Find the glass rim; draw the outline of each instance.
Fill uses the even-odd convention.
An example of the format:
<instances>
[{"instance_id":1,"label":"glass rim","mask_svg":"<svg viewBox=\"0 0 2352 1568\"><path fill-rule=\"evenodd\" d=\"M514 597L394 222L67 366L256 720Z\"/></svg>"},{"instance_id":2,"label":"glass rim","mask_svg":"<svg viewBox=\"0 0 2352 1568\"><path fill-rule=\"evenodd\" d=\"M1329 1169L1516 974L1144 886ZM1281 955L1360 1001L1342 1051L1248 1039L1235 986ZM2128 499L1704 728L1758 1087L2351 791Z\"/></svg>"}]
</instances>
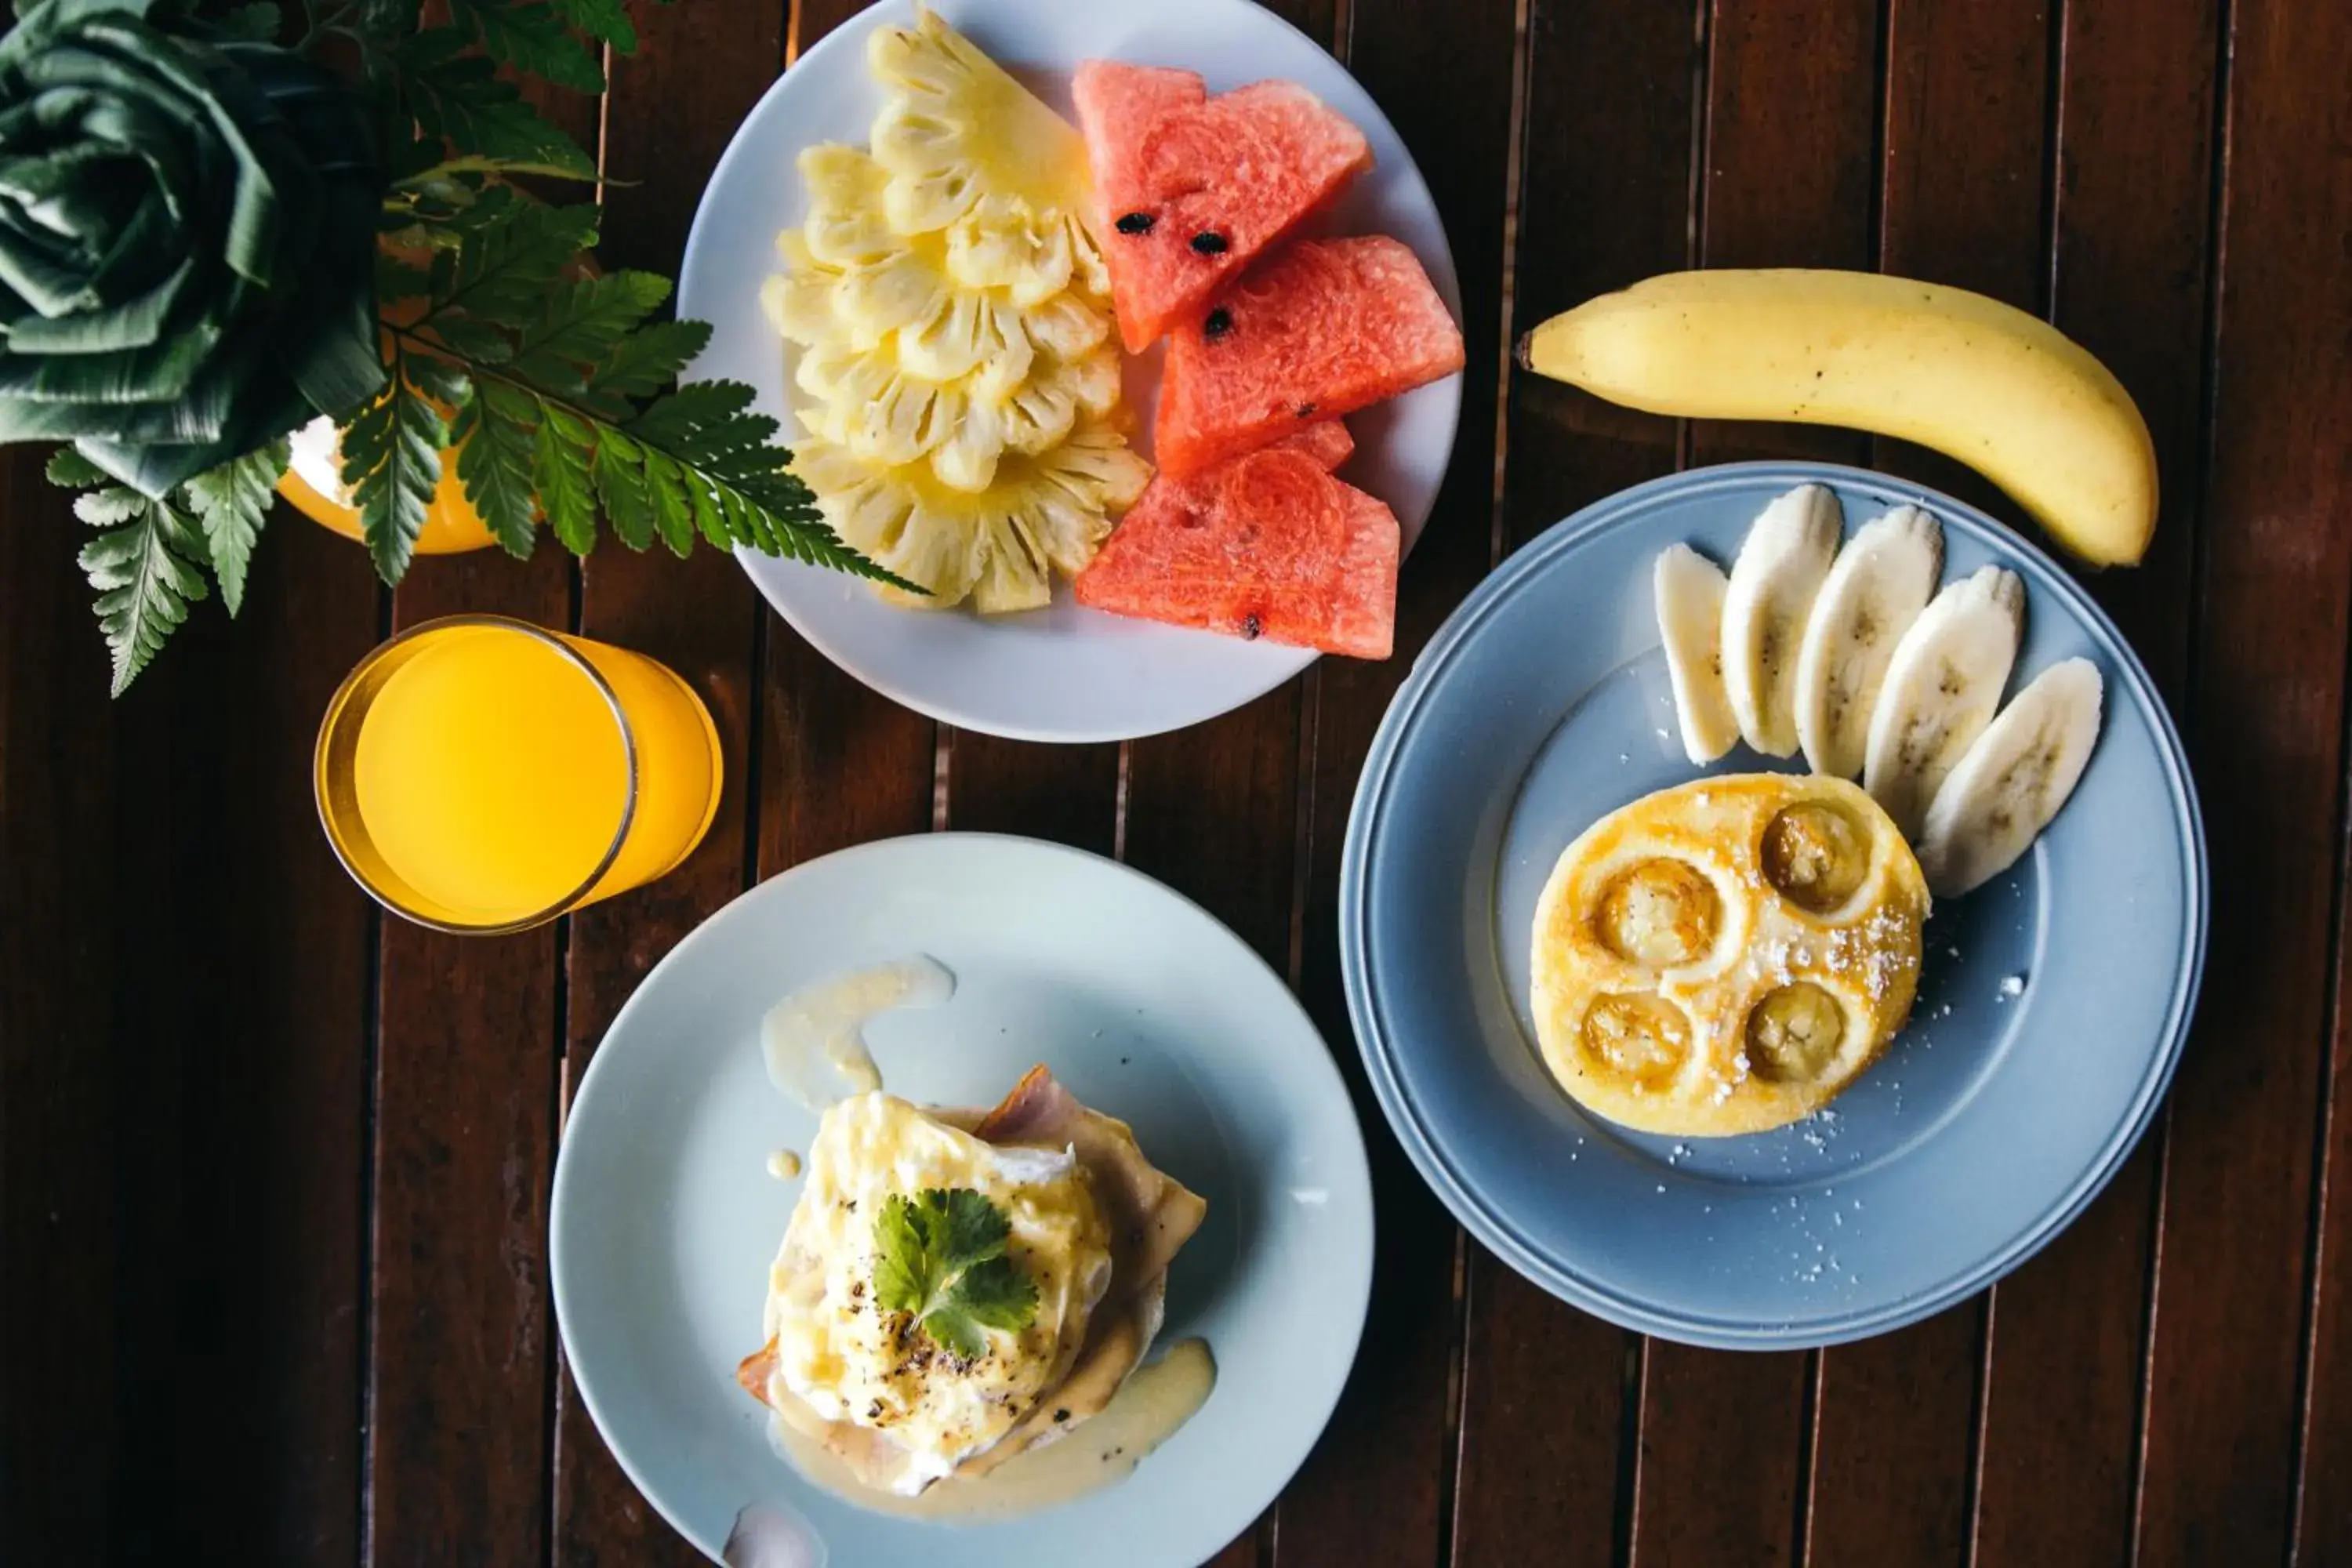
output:
<instances>
[{"instance_id":1,"label":"glass rim","mask_svg":"<svg viewBox=\"0 0 2352 1568\"><path fill-rule=\"evenodd\" d=\"M641 784L637 741L625 707L609 681L584 655L552 630L510 616L487 613L468 613L432 618L402 630L371 649L347 675L330 699L313 747L314 805L330 847L351 879L377 905L404 920L435 931L461 935L502 935L535 929L563 916L597 886L619 858L634 823ZM331 817L325 782L330 742L344 721L353 691L394 650L427 634L466 626L488 627L521 633L548 647L589 680L612 717L623 744L626 788L618 824L601 858L581 883L548 907L514 920L487 923L459 923L438 919L403 906L355 866Z\"/></svg>"}]
</instances>

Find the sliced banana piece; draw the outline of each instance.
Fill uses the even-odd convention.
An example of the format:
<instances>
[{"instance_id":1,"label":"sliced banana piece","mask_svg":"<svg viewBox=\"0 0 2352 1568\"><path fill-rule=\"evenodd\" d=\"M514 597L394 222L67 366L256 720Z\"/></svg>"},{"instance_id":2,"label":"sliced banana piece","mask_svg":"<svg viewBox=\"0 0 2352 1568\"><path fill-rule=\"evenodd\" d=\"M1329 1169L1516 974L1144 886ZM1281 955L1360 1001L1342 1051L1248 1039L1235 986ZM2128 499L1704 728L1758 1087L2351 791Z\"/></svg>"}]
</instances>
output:
<instances>
[{"instance_id":1,"label":"sliced banana piece","mask_svg":"<svg viewBox=\"0 0 2352 1568\"><path fill-rule=\"evenodd\" d=\"M1740 731L1725 686L1721 634L1727 580L1722 569L1685 544L1675 544L1658 556L1653 575L1655 611L1668 667L1683 743L1690 762L1703 765L1723 755L1739 740Z\"/></svg>"},{"instance_id":2,"label":"sliced banana piece","mask_svg":"<svg viewBox=\"0 0 2352 1568\"><path fill-rule=\"evenodd\" d=\"M1801 746L1812 772L1852 780L1864 767L1870 722L1895 646L1934 595L1943 565L1940 527L1933 517L1914 506L1900 506L1862 526L1842 550L1824 581L1806 626L1797 666L1795 715Z\"/></svg>"},{"instance_id":3,"label":"sliced banana piece","mask_svg":"<svg viewBox=\"0 0 2352 1568\"><path fill-rule=\"evenodd\" d=\"M2022 629L2025 596L2021 582L2008 570L1989 566L1942 589L1895 644L1868 731L1864 784L1908 838L1916 843L1928 804L1963 753L1991 721L2014 662Z\"/></svg>"},{"instance_id":4,"label":"sliced banana piece","mask_svg":"<svg viewBox=\"0 0 2352 1568\"><path fill-rule=\"evenodd\" d=\"M1983 884L2012 865L2055 816L2077 784L2095 747L2101 721L2104 683L2095 664L2078 657L2053 666L2018 693L1954 766L1928 806L1918 846L1919 858L1933 894L1956 898Z\"/></svg>"},{"instance_id":5,"label":"sliced banana piece","mask_svg":"<svg viewBox=\"0 0 2352 1568\"><path fill-rule=\"evenodd\" d=\"M1806 484L1776 499L1753 523L1731 572L1723 611L1722 665L1729 701L1743 737L1759 752L1786 758L1799 749L1794 703L1797 667L1808 617L1837 552L1843 527L1843 513L1835 496L1822 486Z\"/></svg>"}]
</instances>

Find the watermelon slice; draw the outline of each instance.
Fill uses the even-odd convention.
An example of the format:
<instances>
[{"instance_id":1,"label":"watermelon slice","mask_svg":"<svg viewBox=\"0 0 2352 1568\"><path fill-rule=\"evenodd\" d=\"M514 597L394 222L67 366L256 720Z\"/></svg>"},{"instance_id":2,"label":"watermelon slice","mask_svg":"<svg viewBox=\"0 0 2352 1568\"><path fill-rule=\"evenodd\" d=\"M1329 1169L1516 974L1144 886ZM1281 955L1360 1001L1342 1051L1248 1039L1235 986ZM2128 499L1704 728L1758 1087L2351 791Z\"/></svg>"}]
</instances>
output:
<instances>
[{"instance_id":1,"label":"watermelon slice","mask_svg":"<svg viewBox=\"0 0 2352 1568\"><path fill-rule=\"evenodd\" d=\"M1155 458L1163 473L1188 478L1220 461L1269 444L1311 421L1342 416L1461 370L1465 362L1461 333L1412 250L1385 236L1296 242L1240 279L1204 317L1181 326L1170 340L1157 418Z\"/></svg>"},{"instance_id":2,"label":"watermelon slice","mask_svg":"<svg viewBox=\"0 0 2352 1568\"><path fill-rule=\"evenodd\" d=\"M1265 80L1210 99L1201 78L1191 72L1092 60L1082 63L1074 80L1074 98L1096 184L1103 247L1111 274L1114 306L1126 348L1136 353L1202 307L1218 287L1334 197L1373 162L1367 141L1350 122L1295 83Z\"/></svg>"},{"instance_id":3,"label":"watermelon slice","mask_svg":"<svg viewBox=\"0 0 2352 1568\"><path fill-rule=\"evenodd\" d=\"M1353 448L1342 425L1329 420L1185 481L1158 477L1074 584L1077 602L1108 612L1372 659L1386 658L1392 648L1401 529L1387 505L1335 478L1329 470Z\"/></svg>"}]
</instances>

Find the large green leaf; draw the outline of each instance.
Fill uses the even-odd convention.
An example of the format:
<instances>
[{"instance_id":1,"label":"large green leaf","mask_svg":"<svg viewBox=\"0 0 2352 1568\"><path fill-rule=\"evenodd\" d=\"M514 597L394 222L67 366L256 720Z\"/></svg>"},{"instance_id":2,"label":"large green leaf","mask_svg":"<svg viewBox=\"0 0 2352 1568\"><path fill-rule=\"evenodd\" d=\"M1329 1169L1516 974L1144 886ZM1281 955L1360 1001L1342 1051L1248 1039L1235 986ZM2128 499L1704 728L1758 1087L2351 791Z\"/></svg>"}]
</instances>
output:
<instances>
[{"instance_id":1,"label":"large green leaf","mask_svg":"<svg viewBox=\"0 0 2352 1568\"><path fill-rule=\"evenodd\" d=\"M452 434L458 445L458 474L467 500L503 548L519 558L527 558L535 545L538 503L532 478L540 406L534 397L500 381L486 382L460 416Z\"/></svg>"},{"instance_id":2,"label":"large green leaf","mask_svg":"<svg viewBox=\"0 0 2352 1568\"><path fill-rule=\"evenodd\" d=\"M450 0L450 16L460 26L470 29L478 38L488 56L524 73L574 90L593 93L604 90L604 76L595 58L551 6L541 0Z\"/></svg>"},{"instance_id":3,"label":"large green leaf","mask_svg":"<svg viewBox=\"0 0 2352 1568\"><path fill-rule=\"evenodd\" d=\"M119 697L152 658L165 638L185 620L188 604L206 595L205 583L195 563L202 559L201 541L168 503L117 489L115 509L103 509L106 515L128 516L129 522L99 534L82 552L79 562L99 595L95 607L112 660L112 693Z\"/></svg>"},{"instance_id":4,"label":"large green leaf","mask_svg":"<svg viewBox=\"0 0 2352 1568\"><path fill-rule=\"evenodd\" d=\"M362 536L383 581L396 584L406 571L441 473L441 454L450 437L440 411L401 374L405 365L395 365L395 376L384 394L365 406L342 432L342 479L361 514Z\"/></svg>"},{"instance_id":5,"label":"large green leaf","mask_svg":"<svg viewBox=\"0 0 2352 1568\"><path fill-rule=\"evenodd\" d=\"M622 0L553 0L555 9L575 26L611 46L618 54L634 55L638 47L639 38Z\"/></svg>"},{"instance_id":6,"label":"large green leaf","mask_svg":"<svg viewBox=\"0 0 2352 1568\"><path fill-rule=\"evenodd\" d=\"M212 569L220 587L224 605L233 617L240 611L252 550L265 524L278 482L286 471L289 455L289 444L282 440L192 479L185 487L185 496L200 523Z\"/></svg>"},{"instance_id":7,"label":"large green leaf","mask_svg":"<svg viewBox=\"0 0 2352 1568\"><path fill-rule=\"evenodd\" d=\"M561 542L576 554L586 554L593 547L595 536L596 511L591 486L590 467L595 437L591 426L562 410L542 405L536 437L532 471L534 486L550 526Z\"/></svg>"},{"instance_id":8,"label":"large green leaf","mask_svg":"<svg viewBox=\"0 0 2352 1568\"><path fill-rule=\"evenodd\" d=\"M154 499L200 473L257 449L317 413L343 414L383 384L369 277L383 174L370 122L347 86L316 64L268 43L278 18L266 6L202 20L172 0L42 0L0 44L0 441L70 437L92 464Z\"/></svg>"},{"instance_id":9,"label":"large green leaf","mask_svg":"<svg viewBox=\"0 0 2352 1568\"><path fill-rule=\"evenodd\" d=\"M466 33L451 26L420 31L401 47L401 84L407 106L427 135L476 153L505 161L521 170L589 181L597 174L593 162L573 141L523 100L515 85L499 77L492 60L463 52L470 44Z\"/></svg>"}]
</instances>

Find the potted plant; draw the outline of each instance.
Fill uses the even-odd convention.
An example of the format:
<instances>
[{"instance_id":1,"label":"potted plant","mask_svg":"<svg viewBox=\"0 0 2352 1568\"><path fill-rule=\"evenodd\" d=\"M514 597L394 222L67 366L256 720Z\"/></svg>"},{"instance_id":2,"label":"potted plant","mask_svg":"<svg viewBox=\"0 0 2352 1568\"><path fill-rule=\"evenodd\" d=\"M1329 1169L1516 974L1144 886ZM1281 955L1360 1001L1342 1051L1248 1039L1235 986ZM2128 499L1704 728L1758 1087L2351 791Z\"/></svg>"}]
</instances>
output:
<instances>
[{"instance_id":1,"label":"potted plant","mask_svg":"<svg viewBox=\"0 0 2352 1568\"><path fill-rule=\"evenodd\" d=\"M583 266L597 237L598 208L545 201L519 185L593 182L593 161L523 98L510 72L590 92L604 85L595 49L635 50L635 31L617 0L449 0L446 22L422 25L418 0L308 0L299 26L266 2L209 11L182 0L34 0L0 44L0 441L62 441L47 470L98 533L82 554L121 693L213 584L234 616L270 503L301 439L314 448L289 486L348 509L382 578L397 584L420 547L467 542L467 528L523 556L544 531L583 555L607 530L631 549L744 546L893 582L824 526L746 385L676 380L709 339L705 324L665 319L668 279Z\"/></svg>"}]
</instances>

